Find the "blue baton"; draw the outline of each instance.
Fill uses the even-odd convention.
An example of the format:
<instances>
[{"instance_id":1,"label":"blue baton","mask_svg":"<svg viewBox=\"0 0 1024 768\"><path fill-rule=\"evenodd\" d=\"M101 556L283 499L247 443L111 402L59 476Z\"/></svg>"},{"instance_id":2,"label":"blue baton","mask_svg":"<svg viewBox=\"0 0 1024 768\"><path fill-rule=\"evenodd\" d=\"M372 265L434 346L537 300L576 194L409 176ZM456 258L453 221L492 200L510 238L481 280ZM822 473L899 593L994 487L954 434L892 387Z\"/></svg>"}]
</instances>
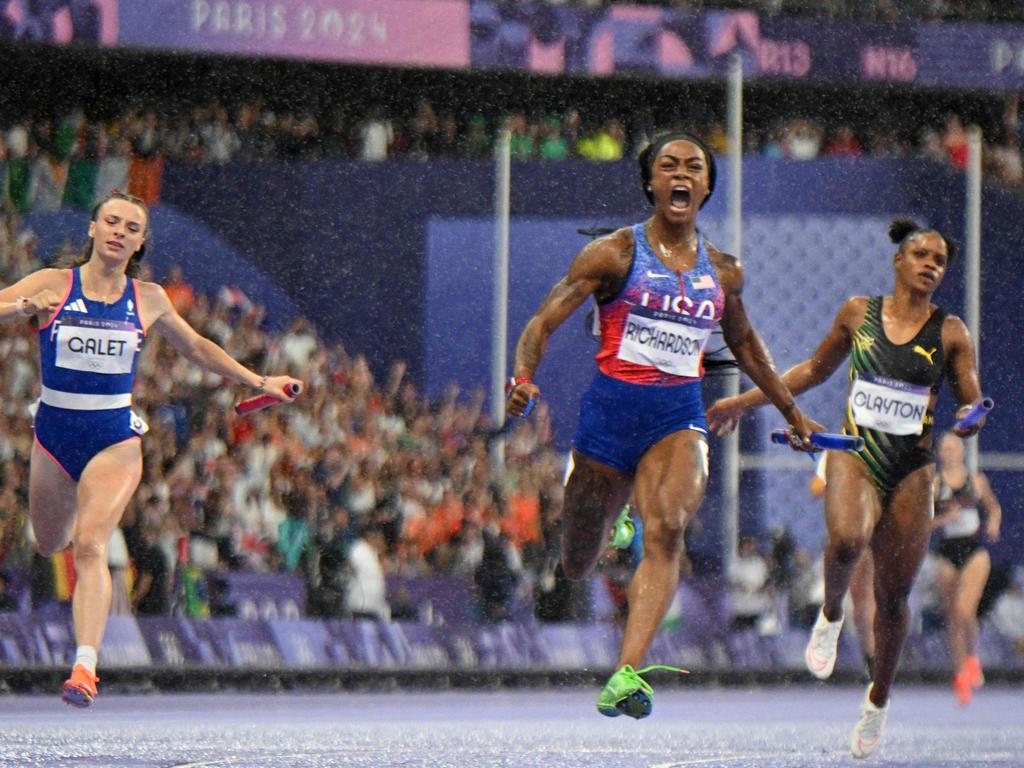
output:
<instances>
[{"instance_id":1,"label":"blue baton","mask_svg":"<svg viewBox=\"0 0 1024 768\"><path fill-rule=\"evenodd\" d=\"M810 445L819 450L858 451L862 449L865 441L862 437L833 433L811 432L810 437ZM791 445L791 431L784 429L776 429L771 432L771 441L776 444Z\"/></svg>"},{"instance_id":2,"label":"blue baton","mask_svg":"<svg viewBox=\"0 0 1024 768\"><path fill-rule=\"evenodd\" d=\"M993 409L994 405L994 401L990 398L985 397L977 403L959 420L955 423L955 428L962 429L969 429L977 425L981 419Z\"/></svg>"}]
</instances>

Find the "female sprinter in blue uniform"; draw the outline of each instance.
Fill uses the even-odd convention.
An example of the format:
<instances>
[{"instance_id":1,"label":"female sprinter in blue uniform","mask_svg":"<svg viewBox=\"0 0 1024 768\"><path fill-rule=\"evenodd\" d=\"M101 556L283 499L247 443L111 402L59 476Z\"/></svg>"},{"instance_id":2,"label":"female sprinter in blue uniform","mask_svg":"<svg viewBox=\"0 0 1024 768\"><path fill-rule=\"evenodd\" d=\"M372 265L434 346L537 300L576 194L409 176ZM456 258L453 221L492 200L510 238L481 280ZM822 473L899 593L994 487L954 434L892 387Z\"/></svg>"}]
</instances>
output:
<instances>
[{"instance_id":1,"label":"female sprinter in blue uniform","mask_svg":"<svg viewBox=\"0 0 1024 768\"><path fill-rule=\"evenodd\" d=\"M628 589L629 613L616 670L599 696L598 709L603 715L645 717L652 711L651 688L637 670L677 589L686 527L704 497L708 468L707 428L701 399L702 351L714 325L720 324L726 341L745 372L768 393L801 441L819 427L804 417L776 373L763 342L750 325L742 302L743 270L738 259L713 248L697 230L697 212L714 191L715 158L697 138L682 132L658 137L639 157L643 191L656 210L650 219L591 242L577 256L524 329L518 341L507 411L517 417L541 391L532 380L553 331L592 294L598 302L601 334L597 376L583 397L563 509L563 568L569 579L583 579L592 572L607 544L612 526L631 493L644 527L644 556Z\"/></svg>"},{"instance_id":2,"label":"female sprinter in blue uniform","mask_svg":"<svg viewBox=\"0 0 1024 768\"><path fill-rule=\"evenodd\" d=\"M42 383L30 464L30 516L39 552L48 555L72 544L77 581L71 602L77 650L71 676L63 685L62 698L76 707L88 707L97 693L96 662L111 602L111 579L107 565L107 544L141 478L142 465L141 436L146 427L131 411L131 394L139 351L149 331L156 329L189 360L230 380L249 385L283 400L293 400L283 388L298 381L287 376L265 377L246 369L216 344L198 335L176 312L161 286L136 280L148 233L149 213L139 199L115 192L93 209L87 246L72 268L41 269L0 292L0 321L33 318L38 324Z\"/></svg>"},{"instance_id":3,"label":"female sprinter in blue uniform","mask_svg":"<svg viewBox=\"0 0 1024 768\"><path fill-rule=\"evenodd\" d=\"M850 356L850 387L844 432L865 438L864 448L856 453L832 452L826 467L825 514L829 537L825 553L825 601L804 656L810 672L824 680L833 672L843 619L842 604L853 569L869 544L873 558L875 602L873 679L867 690L859 718L849 741L854 757L867 757L880 744L887 715L889 695L908 630L908 595L928 547L931 529L935 459L932 442L933 409L942 380L948 378L963 414L982 398L973 345L965 323L930 302L955 252L955 245L940 233L907 220L892 221L888 235L899 248L893 258L895 281L892 296L852 297L841 307L829 332L811 358L786 371L782 381L797 395L827 380L846 358ZM744 412L767 402L766 394L756 389L716 402L706 414L713 429L729 431ZM977 433L985 421L973 427L955 430L963 437Z\"/></svg>"},{"instance_id":4,"label":"female sprinter in blue uniform","mask_svg":"<svg viewBox=\"0 0 1024 768\"><path fill-rule=\"evenodd\" d=\"M1002 514L1001 507L985 475L980 472L971 473L964 460L965 452L963 442L956 434L946 433L940 438L938 448L938 467L935 480L935 516L933 528L938 530L938 581L942 593L951 655L955 672L952 683L956 697L962 706L970 703L974 691L982 686L984 680L977 648L979 632L978 609L991 569L991 559L984 540L994 543L999 540ZM982 507L986 512L983 532L981 512Z\"/></svg>"}]
</instances>

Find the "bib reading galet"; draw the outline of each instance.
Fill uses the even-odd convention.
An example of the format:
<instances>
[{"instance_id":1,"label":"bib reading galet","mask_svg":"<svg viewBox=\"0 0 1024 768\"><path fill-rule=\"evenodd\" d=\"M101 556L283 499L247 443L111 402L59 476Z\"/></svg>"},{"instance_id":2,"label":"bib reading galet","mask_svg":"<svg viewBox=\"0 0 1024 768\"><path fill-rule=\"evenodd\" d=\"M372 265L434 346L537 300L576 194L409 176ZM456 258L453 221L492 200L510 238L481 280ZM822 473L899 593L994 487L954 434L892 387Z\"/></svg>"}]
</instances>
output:
<instances>
[{"instance_id":1,"label":"bib reading galet","mask_svg":"<svg viewBox=\"0 0 1024 768\"><path fill-rule=\"evenodd\" d=\"M61 321L56 330L56 367L102 374L123 374L131 372L135 354L139 345L139 335L134 325L124 322L83 318Z\"/></svg>"}]
</instances>

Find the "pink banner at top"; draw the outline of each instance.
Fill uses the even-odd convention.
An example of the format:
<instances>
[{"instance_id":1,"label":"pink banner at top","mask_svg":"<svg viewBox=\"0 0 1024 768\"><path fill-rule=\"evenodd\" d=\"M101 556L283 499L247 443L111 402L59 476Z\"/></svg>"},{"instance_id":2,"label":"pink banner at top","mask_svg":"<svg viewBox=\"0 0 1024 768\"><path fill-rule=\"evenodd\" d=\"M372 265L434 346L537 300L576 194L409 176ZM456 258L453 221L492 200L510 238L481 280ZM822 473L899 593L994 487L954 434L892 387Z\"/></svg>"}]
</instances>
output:
<instances>
[{"instance_id":1,"label":"pink banner at top","mask_svg":"<svg viewBox=\"0 0 1024 768\"><path fill-rule=\"evenodd\" d=\"M118 44L259 56L277 56L357 63L462 68L470 64L469 0L132 0L120 3Z\"/></svg>"}]
</instances>

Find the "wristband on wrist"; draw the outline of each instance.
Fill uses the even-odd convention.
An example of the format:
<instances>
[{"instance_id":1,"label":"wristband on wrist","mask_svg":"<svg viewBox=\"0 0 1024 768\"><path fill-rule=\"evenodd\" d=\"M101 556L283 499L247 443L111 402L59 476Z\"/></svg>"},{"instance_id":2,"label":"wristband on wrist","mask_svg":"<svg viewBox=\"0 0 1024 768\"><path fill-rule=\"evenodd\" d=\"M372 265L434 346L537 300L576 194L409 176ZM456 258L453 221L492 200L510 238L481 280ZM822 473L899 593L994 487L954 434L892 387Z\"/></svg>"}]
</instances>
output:
<instances>
[{"instance_id":1,"label":"wristband on wrist","mask_svg":"<svg viewBox=\"0 0 1024 768\"><path fill-rule=\"evenodd\" d=\"M23 317L30 317L33 313L30 307L31 307L30 300L24 296L18 296L15 303L17 315Z\"/></svg>"},{"instance_id":2,"label":"wristband on wrist","mask_svg":"<svg viewBox=\"0 0 1024 768\"><path fill-rule=\"evenodd\" d=\"M510 377L506 383L505 391L507 396L509 394L515 389L515 387L521 384L533 384L531 377Z\"/></svg>"},{"instance_id":3,"label":"wristband on wrist","mask_svg":"<svg viewBox=\"0 0 1024 768\"><path fill-rule=\"evenodd\" d=\"M266 382L267 384L268 376L264 374L261 378L259 383L257 387L257 390L262 393L265 392Z\"/></svg>"}]
</instances>

